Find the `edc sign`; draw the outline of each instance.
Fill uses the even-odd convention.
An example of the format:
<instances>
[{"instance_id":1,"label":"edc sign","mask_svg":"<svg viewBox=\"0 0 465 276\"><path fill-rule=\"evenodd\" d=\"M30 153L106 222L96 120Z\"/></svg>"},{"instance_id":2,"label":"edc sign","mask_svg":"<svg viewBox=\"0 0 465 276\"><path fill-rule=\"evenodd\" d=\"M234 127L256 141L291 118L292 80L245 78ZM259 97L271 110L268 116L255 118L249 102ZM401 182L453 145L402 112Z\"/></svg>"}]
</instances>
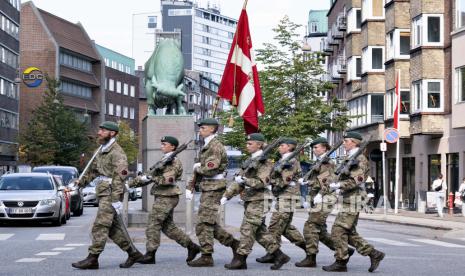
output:
<instances>
[{"instance_id":1,"label":"edc sign","mask_svg":"<svg viewBox=\"0 0 465 276\"><path fill-rule=\"evenodd\" d=\"M36 67L30 67L26 69L25 69L22 76L22 79L25 85L31 88L34 88L40 86L43 81L44 77L44 76L41 70Z\"/></svg>"}]
</instances>

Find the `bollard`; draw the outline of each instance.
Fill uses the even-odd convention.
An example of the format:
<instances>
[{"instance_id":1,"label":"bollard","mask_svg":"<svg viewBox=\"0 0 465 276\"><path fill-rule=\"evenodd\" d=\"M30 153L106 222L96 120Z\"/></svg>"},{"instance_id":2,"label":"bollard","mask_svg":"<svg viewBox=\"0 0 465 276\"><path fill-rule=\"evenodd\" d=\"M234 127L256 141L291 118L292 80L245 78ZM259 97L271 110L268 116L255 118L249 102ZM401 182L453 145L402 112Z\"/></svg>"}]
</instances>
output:
<instances>
[{"instance_id":1,"label":"bollard","mask_svg":"<svg viewBox=\"0 0 465 276\"><path fill-rule=\"evenodd\" d=\"M453 214L454 212L454 194L451 192L450 191L448 198L449 214Z\"/></svg>"}]
</instances>

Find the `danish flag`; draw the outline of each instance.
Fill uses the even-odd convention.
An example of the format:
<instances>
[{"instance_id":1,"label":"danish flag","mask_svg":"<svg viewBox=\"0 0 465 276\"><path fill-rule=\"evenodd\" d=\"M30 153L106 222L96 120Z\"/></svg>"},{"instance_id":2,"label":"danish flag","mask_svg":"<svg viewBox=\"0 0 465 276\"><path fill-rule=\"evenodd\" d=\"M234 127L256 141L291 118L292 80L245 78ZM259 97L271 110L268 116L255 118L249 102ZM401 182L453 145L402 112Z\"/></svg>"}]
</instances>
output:
<instances>
[{"instance_id":1,"label":"danish flag","mask_svg":"<svg viewBox=\"0 0 465 276\"><path fill-rule=\"evenodd\" d=\"M395 97L394 104L395 104L394 111L394 117L393 128L399 130L399 125L400 101L400 70L397 70L396 72L395 87Z\"/></svg>"}]
</instances>

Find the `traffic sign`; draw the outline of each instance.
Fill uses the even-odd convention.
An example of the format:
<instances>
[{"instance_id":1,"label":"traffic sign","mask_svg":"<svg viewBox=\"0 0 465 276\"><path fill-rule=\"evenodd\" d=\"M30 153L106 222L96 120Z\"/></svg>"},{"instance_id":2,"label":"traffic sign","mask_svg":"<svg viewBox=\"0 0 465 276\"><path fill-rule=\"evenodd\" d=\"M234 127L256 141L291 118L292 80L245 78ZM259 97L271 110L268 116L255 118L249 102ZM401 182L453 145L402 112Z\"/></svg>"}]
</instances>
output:
<instances>
[{"instance_id":1,"label":"traffic sign","mask_svg":"<svg viewBox=\"0 0 465 276\"><path fill-rule=\"evenodd\" d=\"M398 130L393 128L389 128L384 131L384 140L388 143L396 143L399 139L400 135Z\"/></svg>"},{"instance_id":2,"label":"traffic sign","mask_svg":"<svg viewBox=\"0 0 465 276\"><path fill-rule=\"evenodd\" d=\"M380 143L380 151L382 152L386 152L387 150L387 144L385 142L381 142L383 143Z\"/></svg>"}]
</instances>

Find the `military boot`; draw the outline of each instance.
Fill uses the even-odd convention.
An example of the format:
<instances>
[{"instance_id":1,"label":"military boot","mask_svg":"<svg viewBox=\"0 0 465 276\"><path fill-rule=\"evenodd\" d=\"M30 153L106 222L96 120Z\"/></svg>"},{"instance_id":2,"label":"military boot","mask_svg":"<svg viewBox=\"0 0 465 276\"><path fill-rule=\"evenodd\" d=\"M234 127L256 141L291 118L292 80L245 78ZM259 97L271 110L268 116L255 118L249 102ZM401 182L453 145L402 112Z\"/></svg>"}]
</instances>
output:
<instances>
[{"instance_id":1,"label":"military boot","mask_svg":"<svg viewBox=\"0 0 465 276\"><path fill-rule=\"evenodd\" d=\"M75 263L72 263L72 267L82 269L98 269L99 267L98 259L99 255L100 254L90 254L83 260L79 261Z\"/></svg>"},{"instance_id":2,"label":"military boot","mask_svg":"<svg viewBox=\"0 0 465 276\"><path fill-rule=\"evenodd\" d=\"M188 254L187 259L186 257L186 262L189 262L193 260L200 251L200 247L196 244L191 241L187 246Z\"/></svg>"},{"instance_id":3,"label":"military boot","mask_svg":"<svg viewBox=\"0 0 465 276\"><path fill-rule=\"evenodd\" d=\"M227 269L234 270L247 269L247 262L246 264L247 255L243 255L237 254L233 259L230 264L226 264L223 266Z\"/></svg>"},{"instance_id":4,"label":"military boot","mask_svg":"<svg viewBox=\"0 0 465 276\"><path fill-rule=\"evenodd\" d=\"M279 248L278 250L277 250L273 253L274 259L274 264L269 268L273 270L277 270L279 269L290 260L290 257L282 252Z\"/></svg>"},{"instance_id":5,"label":"military boot","mask_svg":"<svg viewBox=\"0 0 465 276\"><path fill-rule=\"evenodd\" d=\"M274 255L269 253L266 254L266 255L259 258L256 258L256 261L260 263L274 263Z\"/></svg>"},{"instance_id":6,"label":"military boot","mask_svg":"<svg viewBox=\"0 0 465 276\"><path fill-rule=\"evenodd\" d=\"M382 260L384 259L385 255L386 254L375 249L373 249L369 255L371 264L369 269L367 270L370 272L374 272L377 268Z\"/></svg>"},{"instance_id":7,"label":"military boot","mask_svg":"<svg viewBox=\"0 0 465 276\"><path fill-rule=\"evenodd\" d=\"M295 263L295 266L298 267L316 267L316 255L314 254L310 254L312 255L307 255L305 259L299 262Z\"/></svg>"},{"instance_id":8,"label":"military boot","mask_svg":"<svg viewBox=\"0 0 465 276\"><path fill-rule=\"evenodd\" d=\"M334 263L328 266L324 266L321 268L325 271L332 272L347 272L347 270L346 261L342 261L336 260Z\"/></svg>"},{"instance_id":9,"label":"military boot","mask_svg":"<svg viewBox=\"0 0 465 276\"><path fill-rule=\"evenodd\" d=\"M144 258L144 254L143 256L137 249L131 247L131 248L127 250L128 256L128 257L125 262L120 264L119 267L122 268L130 268L134 263L139 262Z\"/></svg>"},{"instance_id":10,"label":"military boot","mask_svg":"<svg viewBox=\"0 0 465 276\"><path fill-rule=\"evenodd\" d=\"M230 246L232 250L233 254L233 258L238 256L237 251L238 248L240 243L239 242L238 240L234 239Z\"/></svg>"},{"instance_id":11,"label":"military boot","mask_svg":"<svg viewBox=\"0 0 465 276\"><path fill-rule=\"evenodd\" d=\"M152 250L154 251L147 251L140 260L137 261L137 263L146 264L155 264L156 262L155 256L156 252L156 250Z\"/></svg>"},{"instance_id":12,"label":"military boot","mask_svg":"<svg viewBox=\"0 0 465 276\"><path fill-rule=\"evenodd\" d=\"M345 260L346 265L348 263L351 257L355 252L355 250L353 248L349 247L348 249L348 253L349 257Z\"/></svg>"},{"instance_id":13,"label":"military boot","mask_svg":"<svg viewBox=\"0 0 465 276\"><path fill-rule=\"evenodd\" d=\"M187 264L192 267L212 267L214 266L214 262L212 257L211 254L202 254L198 259L188 262Z\"/></svg>"}]
</instances>

